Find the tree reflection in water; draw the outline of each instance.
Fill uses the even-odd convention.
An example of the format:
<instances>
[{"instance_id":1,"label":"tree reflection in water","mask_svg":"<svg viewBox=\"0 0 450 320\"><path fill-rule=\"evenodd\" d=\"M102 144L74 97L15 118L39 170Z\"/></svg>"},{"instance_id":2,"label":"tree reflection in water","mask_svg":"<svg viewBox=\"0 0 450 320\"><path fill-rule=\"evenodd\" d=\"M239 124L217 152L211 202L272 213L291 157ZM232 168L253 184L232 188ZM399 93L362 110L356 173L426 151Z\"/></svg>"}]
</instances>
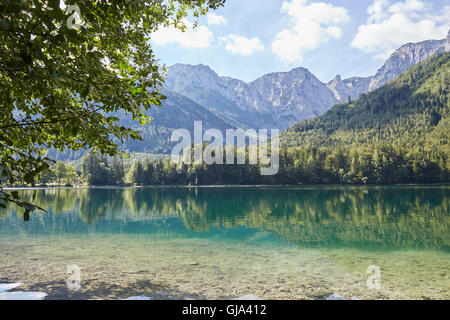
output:
<instances>
[{"instance_id":1,"label":"tree reflection in water","mask_svg":"<svg viewBox=\"0 0 450 320\"><path fill-rule=\"evenodd\" d=\"M25 223L32 223L34 232L76 232L87 228L92 231L98 229L107 221L114 231L127 232L124 226L133 225L131 232L144 233L150 229L165 229L169 234L174 227L180 231L180 223L173 223L176 218L187 231L207 233L211 231L243 227L268 232L293 244L304 246L348 246L383 249L410 248L426 248L449 251L450 187L314 187L286 188L158 188L50 189L38 190L35 203L47 210L47 214L33 213L30 222L2 226L1 232L7 232L6 228L27 228ZM0 212L1 221L13 215L21 216L20 211L13 207ZM21 194L31 197L32 192L25 190Z\"/></svg>"}]
</instances>

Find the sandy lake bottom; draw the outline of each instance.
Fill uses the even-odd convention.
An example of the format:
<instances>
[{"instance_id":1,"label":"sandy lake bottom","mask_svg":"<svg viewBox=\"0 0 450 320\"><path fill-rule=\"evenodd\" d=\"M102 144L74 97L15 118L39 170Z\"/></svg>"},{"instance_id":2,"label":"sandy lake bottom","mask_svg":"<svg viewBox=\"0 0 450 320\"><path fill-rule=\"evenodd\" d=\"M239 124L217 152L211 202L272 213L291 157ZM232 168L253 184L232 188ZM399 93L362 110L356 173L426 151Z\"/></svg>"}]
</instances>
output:
<instances>
[{"instance_id":1,"label":"sandy lake bottom","mask_svg":"<svg viewBox=\"0 0 450 320\"><path fill-rule=\"evenodd\" d=\"M42 291L48 294L47 299L118 299L142 295L156 299L229 299L251 294L263 299L325 299L334 292L347 299L354 297L360 299L450 299L450 282L448 276L450 270L449 255L445 253L414 250L385 252L338 249L323 250L300 248L295 246L249 245L236 242L227 243L201 239L160 240L145 236L115 235L90 236L40 237L25 237L22 241L2 239L0 247L0 282L22 282L21 291ZM67 272L67 265L78 265L81 271L81 288L77 291L69 291L66 282L70 276ZM367 268L372 265L379 266L381 273L381 288L368 289L367 280L372 274L367 272Z\"/></svg>"}]
</instances>

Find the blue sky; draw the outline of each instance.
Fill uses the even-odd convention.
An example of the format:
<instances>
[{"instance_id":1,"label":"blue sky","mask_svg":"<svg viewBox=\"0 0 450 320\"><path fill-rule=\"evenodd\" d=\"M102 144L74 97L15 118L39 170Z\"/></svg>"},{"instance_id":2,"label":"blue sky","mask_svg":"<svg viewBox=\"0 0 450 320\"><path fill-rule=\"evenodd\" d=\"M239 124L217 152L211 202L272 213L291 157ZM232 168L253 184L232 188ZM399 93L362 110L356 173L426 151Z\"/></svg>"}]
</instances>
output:
<instances>
[{"instance_id":1,"label":"blue sky","mask_svg":"<svg viewBox=\"0 0 450 320\"><path fill-rule=\"evenodd\" d=\"M151 36L156 55L167 66L177 63L200 64L208 65L220 75L233 77L250 82L268 72L288 71L296 67L306 67L323 82L328 82L338 73L344 78L352 76L365 76L374 74L392 52L403 44L431 39L444 39L450 27L450 0L254 0L227 0L224 7L210 13L205 17L201 17L197 28L182 33L170 27L162 29ZM187 25L194 21L191 17L187 19Z\"/></svg>"}]
</instances>

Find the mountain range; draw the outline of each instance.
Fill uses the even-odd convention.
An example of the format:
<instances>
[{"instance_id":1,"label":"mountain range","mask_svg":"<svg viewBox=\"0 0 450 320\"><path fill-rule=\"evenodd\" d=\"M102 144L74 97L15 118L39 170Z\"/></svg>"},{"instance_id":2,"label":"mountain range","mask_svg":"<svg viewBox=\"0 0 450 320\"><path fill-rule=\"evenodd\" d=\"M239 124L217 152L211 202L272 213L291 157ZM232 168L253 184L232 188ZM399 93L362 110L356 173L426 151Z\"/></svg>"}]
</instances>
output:
<instances>
[{"instance_id":1,"label":"mountain range","mask_svg":"<svg viewBox=\"0 0 450 320\"><path fill-rule=\"evenodd\" d=\"M450 51L450 31L446 39L425 41L418 43L409 43L404 45L392 54L375 75L368 77L354 77L342 80L340 74L328 83L324 83L308 70L304 68L296 68L288 72L269 73L249 83L228 77L221 77L209 67L204 65L195 66L182 64L177 64L169 68L164 88L185 96L217 115L240 127L265 128L275 128L284 129L295 123L305 119L313 118L324 113L336 104L345 102L349 99L357 99L361 94L375 90L387 82L396 78L409 68L435 54Z\"/></svg>"},{"instance_id":2,"label":"mountain range","mask_svg":"<svg viewBox=\"0 0 450 320\"><path fill-rule=\"evenodd\" d=\"M233 78L220 76L208 66L200 65L176 64L168 68L162 92L167 96L162 107L153 107L149 113L154 118L152 125L140 126L123 114L118 114L121 124L139 130L144 139L140 141L129 140L120 147L126 151L158 154L170 152L174 144L170 142L171 133L174 129L181 128L188 129L193 134L193 121L203 121L203 129L216 128L223 131L227 128L265 128L270 129L275 128L283 130L300 121L317 117L331 109L334 105L356 99L363 94L374 90L397 77L414 65L438 53L450 51L450 31L446 38L441 40L429 40L417 43L409 43L396 50L376 73L369 77L352 77L344 80L338 75L328 83L323 83L307 69L299 67L287 72L269 73L249 83ZM48 155L57 160L78 159L85 153L81 151L67 151L61 154L52 150Z\"/></svg>"},{"instance_id":3,"label":"mountain range","mask_svg":"<svg viewBox=\"0 0 450 320\"><path fill-rule=\"evenodd\" d=\"M331 81L326 86L334 92L336 98L341 102L346 102L349 96L352 99L358 98L362 94L377 89L389 81L396 78L409 68L435 54L450 51L450 30L446 39L438 40L430 40L417 43L409 43L404 45L393 53L390 57L374 76L366 77L354 77L343 80L338 75Z\"/></svg>"}]
</instances>

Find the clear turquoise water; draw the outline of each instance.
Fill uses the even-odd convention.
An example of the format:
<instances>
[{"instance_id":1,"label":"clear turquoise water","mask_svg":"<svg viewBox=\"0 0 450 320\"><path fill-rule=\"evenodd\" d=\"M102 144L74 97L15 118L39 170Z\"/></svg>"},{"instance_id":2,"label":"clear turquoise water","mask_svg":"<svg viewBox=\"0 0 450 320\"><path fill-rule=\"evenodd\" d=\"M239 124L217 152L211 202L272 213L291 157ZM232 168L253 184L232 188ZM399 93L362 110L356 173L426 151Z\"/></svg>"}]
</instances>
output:
<instances>
[{"instance_id":1,"label":"clear turquoise water","mask_svg":"<svg viewBox=\"0 0 450 320\"><path fill-rule=\"evenodd\" d=\"M450 186L406 186L401 187L292 187L153 188L45 189L37 191L35 202L48 211L32 213L29 221L24 221L21 210L13 207L0 212L0 281L23 282L28 288L48 292L50 298L119 298L129 294L145 294L157 298L227 298L247 294L255 294L261 298L310 299L325 298L332 293L358 298L449 299L450 240L449 235L450 209ZM64 281L67 277L65 266L73 263L81 266L84 280L81 290L74 292L67 289ZM379 290L368 289L366 268L375 264L381 268L383 288ZM23 197L31 197L32 191L23 190Z\"/></svg>"}]
</instances>

